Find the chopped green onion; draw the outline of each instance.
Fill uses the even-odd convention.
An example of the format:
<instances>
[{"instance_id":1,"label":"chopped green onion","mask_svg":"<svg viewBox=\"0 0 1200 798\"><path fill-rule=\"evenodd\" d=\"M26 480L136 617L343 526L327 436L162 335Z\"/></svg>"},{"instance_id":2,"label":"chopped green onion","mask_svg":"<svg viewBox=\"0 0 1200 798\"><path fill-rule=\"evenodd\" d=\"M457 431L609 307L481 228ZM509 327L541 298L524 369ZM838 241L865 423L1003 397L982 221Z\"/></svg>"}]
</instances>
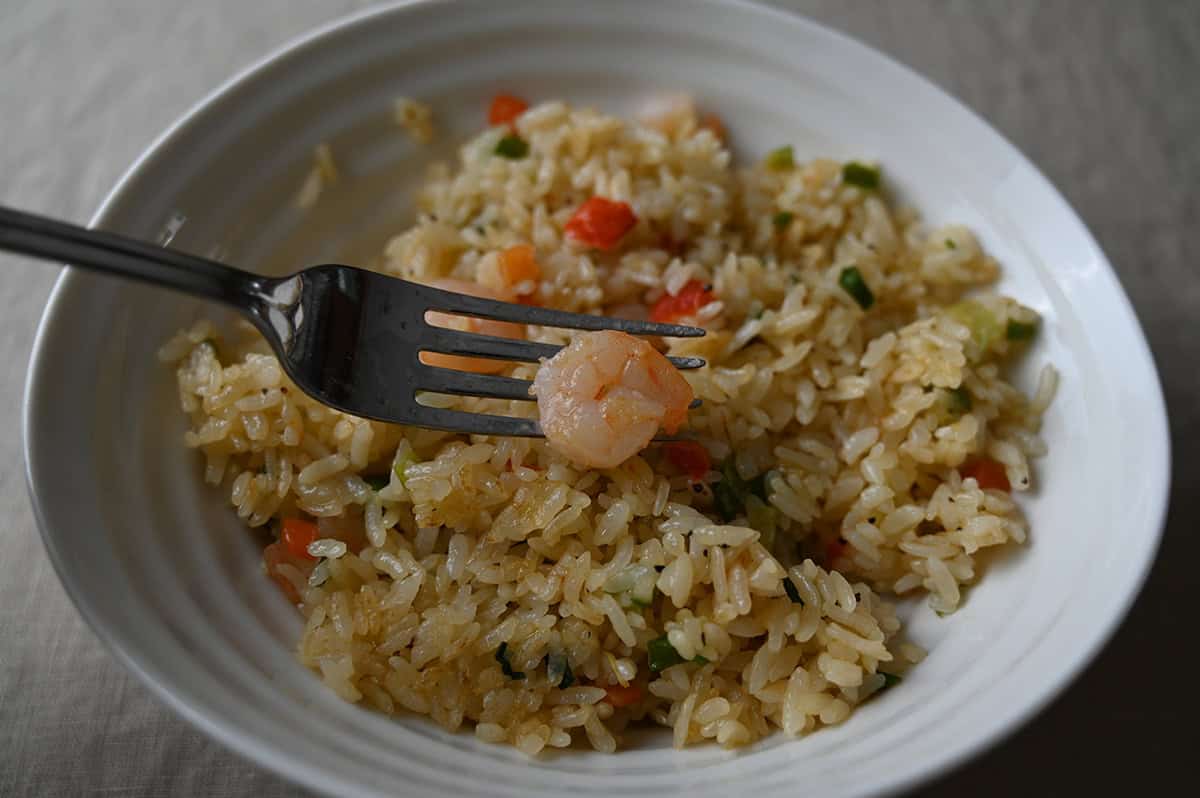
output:
<instances>
[{"instance_id":1,"label":"chopped green onion","mask_svg":"<svg viewBox=\"0 0 1200 798\"><path fill-rule=\"evenodd\" d=\"M772 216L772 223L775 228L781 230L788 227L794 219L794 213L787 211L781 211Z\"/></svg>"},{"instance_id":2,"label":"chopped green onion","mask_svg":"<svg viewBox=\"0 0 1200 798\"><path fill-rule=\"evenodd\" d=\"M964 387L960 386L952 389L947 389L946 394L947 407L950 412L959 415L969 412L973 408L973 403L969 392Z\"/></svg>"},{"instance_id":3,"label":"chopped green onion","mask_svg":"<svg viewBox=\"0 0 1200 798\"><path fill-rule=\"evenodd\" d=\"M760 474L748 481L742 479L737 469L732 455L721 464L721 479L712 485L716 510L723 520L730 521L743 513L747 507L747 500L751 497L756 497L766 504L767 500L766 472Z\"/></svg>"},{"instance_id":4,"label":"chopped green onion","mask_svg":"<svg viewBox=\"0 0 1200 798\"><path fill-rule=\"evenodd\" d=\"M648 642L647 647L649 665L651 672L659 672L667 668L685 661L670 643L666 635L664 635Z\"/></svg>"},{"instance_id":5,"label":"chopped green onion","mask_svg":"<svg viewBox=\"0 0 1200 798\"><path fill-rule=\"evenodd\" d=\"M746 487L752 494L760 499L764 502L768 501L766 480L769 472L763 472L756 476L746 483Z\"/></svg>"},{"instance_id":6,"label":"chopped green onion","mask_svg":"<svg viewBox=\"0 0 1200 798\"><path fill-rule=\"evenodd\" d=\"M743 497L746 487L736 469L733 458L729 457L724 462L721 467L722 478L713 485L714 499L717 511L724 521L732 521L743 509Z\"/></svg>"},{"instance_id":7,"label":"chopped green onion","mask_svg":"<svg viewBox=\"0 0 1200 798\"><path fill-rule=\"evenodd\" d=\"M879 673L884 677L884 684L875 692L881 692L890 688L901 682L902 678L897 675L880 671Z\"/></svg>"},{"instance_id":8,"label":"chopped green onion","mask_svg":"<svg viewBox=\"0 0 1200 798\"><path fill-rule=\"evenodd\" d=\"M769 550L773 544L777 530L778 519L776 510L757 495L752 495L745 498L745 505L748 525L760 533L760 540Z\"/></svg>"},{"instance_id":9,"label":"chopped green onion","mask_svg":"<svg viewBox=\"0 0 1200 798\"><path fill-rule=\"evenodd\" d=\"M979 349L978 355L982 355L985 350L1005 332L995 314L981 303L973 300L964 300L949 307L946 312L952 318L965 326L970 330L972 340Z\"/></svg>"},{"instance_id":10,"label":"chopped green onion","mask_svg":"<svg viewBox=\"0 0 1200 798\"><path fill-rule=\"evenodd\" d=\"M804 603L795 584L789 576L785 575L783 580L783 584L785 592L792 603L803 605Z\"/></svg>"},{"instance_id":11,"label":"chopped green onion","mask_svg":"<svg viewBox=\"0 0 1200 798\"><path fill-rule=\"evenodd\" d=\"M406 451L401 455L399 460L393 464L393 472L403 487L407 487L407 469L418 462L411 451Z\"/></svg>"},{"instance_id":12,"label":"chopped green onion","mask_svg":"<svg viewBox=\"0 0 1200 798\"><path fill-rule=\"evenodd\" d=\"M565 654L558 653L547 655L547 674L550 684L561 689L566 689L576 681Z\"/></svg>"},{"instance_id":13,"label":"chopped green onion","mask_svg":"<svg viewBox=\"0 0 1200 798\"><path fill-rule=\"evenodd\" d=\"M517 135L508 135L499 140L495 148L494 153L505 158L517 160L526 157L529 151L529 147L528 143Z\"/></svg>"},{"instance_id":14,"label":"chopped green onion","mask_svg":"<svg viewBox=\"0 0 1200 798\"><path fill-rule=\"evenodd\" d=\"M702 655L698 655L692 659L692 662L701 666L711 663L708 659Z\"/></svg>"},{"instance_id":15,"label":"chopped green onion","mask_svg":"<svg viewBox=\"0 0 1200 798\"><path fill-rule=\"evenodd\" d=\"M948 238L944 241L946 247L949 249L957 249L956 243L952 239Z\"/></svg>"},{"instance_id":16,"label":"chopped green onion","mask_svg":"<svg viewBox=\"0 0 1200 798\"><path fill-rule=\"evenodd\" d=\"M794 155L792 146L788 145L774 150L767 154L764 163L767 168L774 171L781 171L788 170L794 167Z\"/></svg>"},{"instance_id":17,"label":"chopped green onion","mask_svg":"<svg viewBox=\"0 0 1200 798\"><path fill-rule=\"evenodd\" d=\"M880 184L880 172L878 168L852 161L843 165L842 176L844 183L857 186L866 189L876 189Z\"/></svg>"},{"instance_id":18,"label":"chopped green onion","mask_svg":"<svg viewBox=\"0 0 1200 798\"><path fill-rule=\"evenodd\" d=\"M370 476L364 476L363 479L373 490L377 492L388 486L390 479L387 475L374 475Z\"/></svg>"},{"instance_id":19,"label":"chopped green onion","mask_svg":"<svg viewBox=\"0 0 1200 798\"><path fill-rule=\"evenodd\" d=\"M1028 340L1033 338L1037 331L1037 322L1028 323L1020 322L1012 319L1008 319L1006 327L1006 338L1009 340Z\"/></svg>"},{"instance_id":20,"label":"chopped green onion","mask_svg":"<svg viewBox=\"0 0 1200 798\"><path fill-rule=\"evenodd\" d=\"M848 293L864 311L870 309L875 301L874 295L866 283L857 267L851 266L842 270L838 279L840 287Z\"/></svg>"},{"instance_id":21,"label":"chopped green onion","mask_svg":"<svg viewBox=\"0 0 1200 798\"><path fill-rule=\"evenodd\" d=\"M733 520L740 512L742 505L742 501L735 488L729 484L728 480L723 479L713 484L714 503L719 516L726 522Z\"/></svg>"},{"instance_id":22,"label":"chopped green onion","mask_svg":"<svg viewBox=\"0 0 1200 798\"><path fill-rule=\"evenodd\" d=\"M603 586L605 592L619 595L619 600L622 606L632 605L643 608L652 604L655 589L656 573L652 567L644 564L631 564L612 574L607 578Z\"/></svg>"},{"instance_id":23,"label":"chopped green onion","mask_svg":"<svg viewBox=\"0 0 1200 798\"><path fill-rule=\"evenodd\" d=\"M524 672L514 671L508 658L507 651L508 642L502 642L495 652L494 657L500 665L505 676L515 680L522 680L526 678Z\"/></svg>"}]
</instances>

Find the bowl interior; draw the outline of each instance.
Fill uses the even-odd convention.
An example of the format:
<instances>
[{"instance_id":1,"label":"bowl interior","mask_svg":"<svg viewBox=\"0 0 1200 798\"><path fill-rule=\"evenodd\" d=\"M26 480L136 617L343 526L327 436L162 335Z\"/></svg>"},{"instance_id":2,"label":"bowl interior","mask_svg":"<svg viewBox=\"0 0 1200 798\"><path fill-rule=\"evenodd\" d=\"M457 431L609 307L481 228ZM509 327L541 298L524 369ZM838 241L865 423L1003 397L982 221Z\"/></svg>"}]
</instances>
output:
<instances>
[{"instance_id":1,"label":"bowl interior","mask_svg":"<svg viewBox=\"0 0 1200 798\"><path fill-rule=\"evenodd\" d=\"M921 604L908 606L909 635L932 653L901 687L862 707L844 724L797 741L774 737L736 755L710 746L675 752L664 734L644 734L638 747L610 756L573 751L530 761L506 748L443 732L425 719L390 719L341 702L292 659L301 621L259 569L259 543L235 517L224 492L201 484L200 457L180 444L184 427L170 371L157 362L155 351L174 331L217 309L161 291L71 272L59 283L39 336L27 399L28 470L46 542L66 587L88 620L124 660L181 712L232 747L292 778L334 793L547 794L566 788L582 793L730 795L753 789L793 793L798 777L814 795L869 794L913 783L992 740L1042 704L1085 663L1129 606L1156 546L1167 483L1165 420L1156 376L1137 323L1094 241L1050 185L986 125L921 79L861 45L807 22L745 5L681 0L588 4L527 0L493 5L425 3L363 14L267 62L217 95L160 142L111 197L99 219L103 226L155 240L177 226L172 245L272 274L320 262L368 263L411 219L411 195L429 161L453 158L457 144L481 127L487 102L498 90L627 113L651 91L688 89L726 121L736 153L750 157L791 142L800 156L879 158L891 189L932 222L960 221L973 228L1006 269L1002 289L1044 314L1043 332L1016 379L1029 390L1037 367L1052 361L1063 377L1043 431L1052 451L1036 467L1039 490L1022 501L1032 525L1032 544L991 560L959 613L941 620ZM308 213L292 203L319 142L330 143L343 176ZM414 144L391 120L391 103L402 95L433 103L439 136L433 146Z\"/></svg>"}]
</instances>

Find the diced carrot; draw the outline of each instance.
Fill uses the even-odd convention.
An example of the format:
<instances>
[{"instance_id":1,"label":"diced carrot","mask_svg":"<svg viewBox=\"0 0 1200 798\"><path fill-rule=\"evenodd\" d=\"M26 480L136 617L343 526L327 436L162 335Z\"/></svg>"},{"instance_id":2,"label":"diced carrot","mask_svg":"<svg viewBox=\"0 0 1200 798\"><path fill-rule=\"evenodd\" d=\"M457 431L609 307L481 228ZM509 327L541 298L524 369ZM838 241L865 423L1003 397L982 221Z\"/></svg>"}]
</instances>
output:
<instances>
[{"instance_id":1,"label":"diced carrot","mask_svg":"<svg viewBox=\"0 0 1200 798\"><path fill-rule=\"evenodd\" d=\"M319 531L316 524L299 518L287 518L282 521L281 539L291 554L298 558L311 560L316 559L307 552L307 547L319 537Z\"/></svg>"},{"instance_id":2,"label":"diced carrot","mask_svg":"<svg viewBox=\"0 0 1200 798\"><path fill-rule=\"evenodd\" d=\"M966 463L959 469L963 478L974 478L981 489L987 490L992 489L1006 491L1012 491L1004 466L998 462L988 457L983 457Z\"/></svg>"},{"instance_id":3,"label":"diced carrot","mask_svg":"<svg viewBox=\"0 0 1200 798\"><path fill-rule=\"evenodd\" d=\"M697 280L693 280L686 283L676 296L666 294L655 303L650 312L650 321L665 323L671 323L683 318L694 315L700 308L715 300L710 287Z\"/></svg>"},{"instance_id":4,"label":"diced carrot","mask_svg":"<svg viewBox=\"0 0 1200 798\"><path fill-rule=\"evenodd\" d=\"M505 94L499 94L494 97L488 110L488 121L490 126L508 125L512 124L516 118L528 109L528 102L516 96Z\"/></svg>"},{"instance_id":5,"label":"diced carrot","mask_svg":"<svg viewBox=\"0 0 1200 798\"><path fill-rule=\"evenodd\" d=\"M667 457L678 469L686 474L693 480L701 480L711 469L712 465L711 458L707 449L699 443L694 441L678 441L664 444L663 448Z\"/></svg>"},{"instance_id":6,"label":"diced carrot","mask_svg":"<svg viewBox=\"0 0 1200 798\"><path fill-rule=\"evenodd\" d=\"M538 280L541 274L540 267L535 257L535 249L529 244L519 244L502 251L499 256L499 266L503 280L509 287L514 287L524 282Z\"/></svg>"},{"instance_id":7,"label":"diced carrot","mask_svg":"<svg viewBox=\"0 0 1200 798\"><path fill-rule=\"evenodd\" d=\"M643 689L636 685L631 685L624 687L617 685L605 687L606 691L606 696L604 700L616 708L620 708L630 706L640 701L643 695Z\"/></svg>"},{"instance_id":8,"label":"diced carrot","mask_svg":"<svg viewBox=\"0 0 1200 798\"><path fill-rule=\"evenodd\" d=\"M565 226L566 233L575 240L604 251L613 249L620 241L637 223L637 218L631 207L627 203L600 197L591 197L578 208Z\"/></svg>"}]
</instances>

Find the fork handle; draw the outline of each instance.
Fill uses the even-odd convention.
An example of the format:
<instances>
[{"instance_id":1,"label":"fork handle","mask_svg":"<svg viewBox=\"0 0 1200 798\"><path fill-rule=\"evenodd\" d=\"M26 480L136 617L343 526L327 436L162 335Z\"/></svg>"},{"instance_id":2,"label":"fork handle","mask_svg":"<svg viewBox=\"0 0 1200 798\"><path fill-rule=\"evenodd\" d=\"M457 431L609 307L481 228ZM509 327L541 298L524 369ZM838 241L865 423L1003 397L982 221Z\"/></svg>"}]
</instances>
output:
<instances>
[{"instance_id":1,"label":"fork handle","mask_svg":"<svg viewBox=\"0 0 1200 798\"><path fill-rule=\"evenodd\" d=\"M112 233L92 230L46 217L0 206L0 249L120 276L132 278L230 304L245 311L250 304L249 298L261 289L263 278L217 262Z\"/></svg>"}]
</instances>

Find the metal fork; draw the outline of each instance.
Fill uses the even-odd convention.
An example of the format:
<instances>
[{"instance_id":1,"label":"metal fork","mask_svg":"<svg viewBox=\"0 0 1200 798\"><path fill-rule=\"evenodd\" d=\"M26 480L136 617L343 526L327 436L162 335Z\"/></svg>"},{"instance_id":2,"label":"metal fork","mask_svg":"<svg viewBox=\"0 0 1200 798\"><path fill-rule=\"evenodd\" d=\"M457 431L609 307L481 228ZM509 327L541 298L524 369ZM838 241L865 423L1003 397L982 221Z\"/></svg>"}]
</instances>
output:
<instances>
[{"instance_id":1,"label":"metal fork","mask_svg":"<svg viewBox=\"0 0 1200 798\"><path fill-rule=\"evenodd\" d=\"M345 265L318 265L279 279L256 275L213 261L115 234L93 230L0 206L0 249L148 282L223 303L241 312L262 333L297 386L321 402L351 414L387 422L467 433L531 437L543 435L536 420L474 413L419 404L416 394L424 392L532 401L529 381L505 376L471 373L427 365L419 360L421 351L533 363L556 354L560 346L458 331L428 324L425 314L430 311L518 323L583 330L617 330L636 335L671 337L702 337L706 331L695 327L610 318L495 301L458 294ZM669 358L680 369L703 367L701 358Z\"/></svg>"}]
</instances>

